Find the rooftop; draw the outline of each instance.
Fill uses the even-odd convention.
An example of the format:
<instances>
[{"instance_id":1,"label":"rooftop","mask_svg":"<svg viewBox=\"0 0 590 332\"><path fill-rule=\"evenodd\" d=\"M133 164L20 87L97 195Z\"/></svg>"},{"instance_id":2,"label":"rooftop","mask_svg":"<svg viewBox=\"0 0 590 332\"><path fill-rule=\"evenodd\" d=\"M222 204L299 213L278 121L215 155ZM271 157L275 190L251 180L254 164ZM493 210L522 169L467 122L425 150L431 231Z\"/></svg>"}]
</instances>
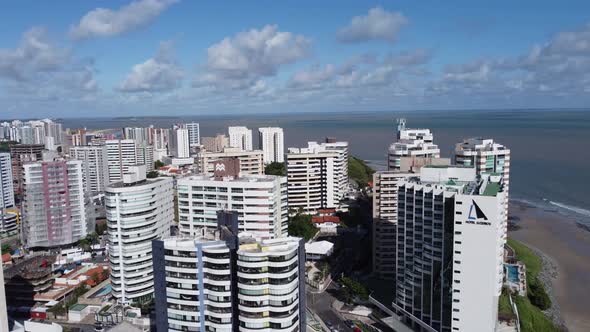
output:
<instances>
[{"instance_id":1,"label":"rooftop","mask_svg":"<svg viewBox=\"0 0 590 332\"><path fill-rule=\"evenodd\" d=\"M251 175L246 174L236 177L230 176L221 178L223 182L273 182L280 177L272 175ZM215 176L206 174L199 174L197 175L191 175L180 178L179 181L220 181L216 180Z\"/></svg>"}]
</instances>

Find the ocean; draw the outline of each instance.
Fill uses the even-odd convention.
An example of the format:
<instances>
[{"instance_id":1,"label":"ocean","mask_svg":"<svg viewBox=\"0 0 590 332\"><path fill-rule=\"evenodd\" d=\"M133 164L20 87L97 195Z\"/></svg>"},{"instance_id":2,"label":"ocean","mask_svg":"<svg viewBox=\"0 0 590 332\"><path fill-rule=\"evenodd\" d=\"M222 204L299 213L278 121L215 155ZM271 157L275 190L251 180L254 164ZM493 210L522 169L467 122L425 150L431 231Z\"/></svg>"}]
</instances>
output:
<instances>
[{"instance_id":1,"label":"ocean","mask_svg":"<svg viewBox=\"0 0 590 332\"><path fill-rule=\"evenodd\" d=\"M328 136L349 142L351 154L366 160L376 167L385 168L388 145L395 139L395 118L405 117L409 128L429 128L434 132L434 142L440 146L442 157L450 157L455 144L468 137L490 137L511 149L511 198L520 200L548 209L553 209L573 216L590 226L590 110L473 110L469 111L414 111L410 112L316 113L245 115L202 116L196 115L179 116L108 118L73 118L61 119L65 128L85 128L92 129L119 128L127 126L145 126L168 127L175 123L195 121L200 123L202 137L227 132L227 127L233 125L243 125L253 129L265 126L279 126L285 129L285 147L305 145L307 141L322 140Z\"/></svg>"}]
</instances>

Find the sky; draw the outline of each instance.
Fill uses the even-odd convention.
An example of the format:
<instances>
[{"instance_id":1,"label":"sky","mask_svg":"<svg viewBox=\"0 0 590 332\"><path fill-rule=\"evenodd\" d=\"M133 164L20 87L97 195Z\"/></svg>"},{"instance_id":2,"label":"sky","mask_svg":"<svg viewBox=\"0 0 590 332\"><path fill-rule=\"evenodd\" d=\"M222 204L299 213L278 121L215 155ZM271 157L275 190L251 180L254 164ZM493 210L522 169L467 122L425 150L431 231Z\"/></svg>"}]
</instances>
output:
<instances>
[{"instance_id":1,"label":"sky","mask_svg":"<svg viewBox=\"0 0 590 332\"><path fill-rule=\"evenodd\" d=\"M0 3L0 118L133 116L140 115L195 115L315 112L346 112L449 109L585 108L590 100L590 1L584 1L451 1L202 1L168 0L104 1L57 1L7 0Z\"/></svg>"}]
</instances>

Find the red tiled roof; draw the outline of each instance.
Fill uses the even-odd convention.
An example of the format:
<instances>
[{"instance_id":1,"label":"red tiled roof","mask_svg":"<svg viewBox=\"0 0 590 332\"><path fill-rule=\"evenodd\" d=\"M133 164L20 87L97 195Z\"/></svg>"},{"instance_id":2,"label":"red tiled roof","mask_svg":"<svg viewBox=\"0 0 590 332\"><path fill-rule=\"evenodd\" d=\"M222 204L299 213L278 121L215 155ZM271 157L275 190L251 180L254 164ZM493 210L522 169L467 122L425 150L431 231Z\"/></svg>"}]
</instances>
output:
<instances>
[{"instance_id":1,"label":"red tiled roof","mask_svg":"<svg viewBox=\"0 0 590 332\"><path fill-rule=\"evenodd\" d=\"M11 261L11 257L12 257L10 253L6 253L2 255L2 262L5 263Z\"/></svg>"},{"instance_id":2,"label":"red tiled roof","mask_svg":"<svg viewBox=\"0 0 590 332\"><path fill-rule=\"evenodd\" d=\"M336 213L336 209L319 209L318 212L318 214L332 214Z\"/></svg>"},{"instance_id":3,"label":"red tiled roof","mask_svg":"<svg viewBox=\"0 0 590 332\"><path fill-rule=\"evenodd\" d=\"M313 216L312 218L312 222L315 223L323 223L327 222L340 223L340 218L336 216Z\"/></svg>"}]
</instances>

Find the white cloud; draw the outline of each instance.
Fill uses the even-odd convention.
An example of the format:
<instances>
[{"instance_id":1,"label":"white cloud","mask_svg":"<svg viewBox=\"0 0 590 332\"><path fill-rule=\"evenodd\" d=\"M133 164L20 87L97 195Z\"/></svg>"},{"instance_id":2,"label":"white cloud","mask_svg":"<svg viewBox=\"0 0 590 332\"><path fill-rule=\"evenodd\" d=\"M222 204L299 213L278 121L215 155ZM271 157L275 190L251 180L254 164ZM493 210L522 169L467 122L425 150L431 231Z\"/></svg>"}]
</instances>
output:
<instances>
[{"instance_id":1,"label":"white cloud","mask_svg":"<svg viewBox=\"0 0 590 332\"><path fill-rule=\"evenodd\" d=\"M342 42L349 43L353 43L364 42L372 40L382 40L391 43L395 42L400 29L408 23L408 19L398 12L388 12L378 6L369 10L367 16L358 16L354 17L349 25L339 30L337 34L337 39Z\"/></svg>"},{"instance_id":2,"label":"white cloud","mask_svg":"<svg viewBox=\"0 0 590 332\"><path fill-rule=\"evenodd\" d=\"M281 66L293 63L304 58L308 55L311 41L303 36L287 32L278 31L277 25L268 25L259 30L253 29L239 33L232 37L227 37L207 49L207 62L194 83L195 86L213 86L219 88L241 89L250 87L261 78L275 76Z\"/></svg>"},{"instance_id":3,"label":"white cloud","mask_svg":"<svg viewBox=\"0 0 590 332\"><path fill-rule=\"evenodd\" d=\"M4 82L4 86L12 98L18 98L22 96L33 99L37 97L49 98L72 98L96 91L98 87L94 77L93 61L86 59L78 59L74 57L69 49L56 45L50 41L44 28L35 27L24 33L18 46L13 49L0 49L0 82Z\"/></svg>"},{"instance_id":4,"label":"white cloud","mask_svg":"<svg viewBox=\"0 0 590 332\"><path fill-rule=\"evenodd\" d=\"M131 71L123 82L118 88L119 91L126 92L162 92L174 90L181 85L184 74L180 67L176 64L173 53L173 45L169 42L162 42L156 56L134 66Z\"/></svg>"},{"instance_id":5,"label":"white cloud","mask_svg":"<svg viewBox=\"0 0 590 332\"><path fill-rule=\"evenodd\" d=\"M131 3L116 10L101 8L97 8L89 12L81 18L78 24L70 28L70 36L76 40L93 38L98 37L107 37L121 34L138 28L144 26L152 21L160 14L178 0L139 0Z\"/></svg>"}]
</instances>

